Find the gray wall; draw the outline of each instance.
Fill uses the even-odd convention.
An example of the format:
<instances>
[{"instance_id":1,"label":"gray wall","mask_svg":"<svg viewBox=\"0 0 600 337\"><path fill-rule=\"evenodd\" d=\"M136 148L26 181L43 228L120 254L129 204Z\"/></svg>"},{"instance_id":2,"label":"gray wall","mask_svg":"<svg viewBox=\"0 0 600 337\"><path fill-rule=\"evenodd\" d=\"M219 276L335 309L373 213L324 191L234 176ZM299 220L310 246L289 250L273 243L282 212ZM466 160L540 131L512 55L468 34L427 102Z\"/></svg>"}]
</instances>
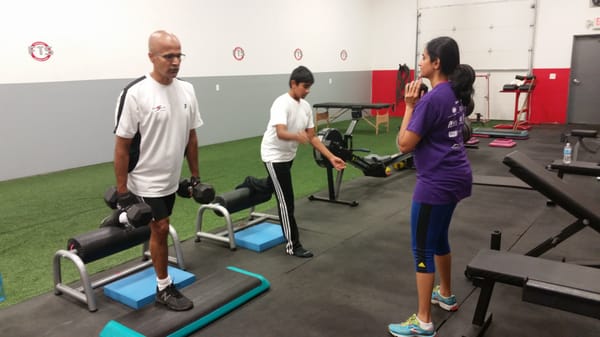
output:
<instances>
[{"instance_id":1,"label":"gray wall","mask_svg":"<svg viewBox=\"0 0 600 337\"><path fill-rule=\"evenodd\" d=\"M114 110L119 92L131 79L73 81L61 82L16 84L0 84L0 101L2 105L0 115L0 157L2 161L0 172L0 181L63 170L78 167L112 161L114 140L113 130ZM280 75L183 78L194 84L205 125L198 130L200 146L262 135L269 116L269 109L274 98L287 91L289 74ZM329 101L358 102L370 102L371 92L371 71L356 71L351 72L315 73L316 82L307 98L311 104ZM215 90L218 83L220 90Z\"/></svg>"}]
</instances>

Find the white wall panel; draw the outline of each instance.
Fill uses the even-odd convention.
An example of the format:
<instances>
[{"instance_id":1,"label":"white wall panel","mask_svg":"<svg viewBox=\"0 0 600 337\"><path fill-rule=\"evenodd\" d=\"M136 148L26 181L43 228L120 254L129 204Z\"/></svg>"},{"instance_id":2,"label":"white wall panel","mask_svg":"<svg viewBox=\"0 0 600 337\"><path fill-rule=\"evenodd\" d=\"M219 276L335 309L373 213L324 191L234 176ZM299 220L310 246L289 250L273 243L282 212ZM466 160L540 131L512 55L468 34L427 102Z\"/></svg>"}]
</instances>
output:
<instances>
[{"instance_id":1,"label":"white wall panel","mask_svg":"<svg viewBox=\"0 0 600 337\"><path fill-rule=\"evenodd\" d=\"M591 27L591 21L600 16L600 7L594 7L590 5L591 0L538 0L537 34L534 47L534 64L536 68L570 68L571 64L571 59L573 39L573 35L581 35L600 34L600 30L596 30Z\"/></svg>"},{"instance_id":2,"label":"white wall panel","mask_svg":"<svg viewBox=\"0 0 600 337\"><path fill-rule=\"evenodd\" d=\"M372 17L373 24L370 28L372 35L368 47L371 52L371 69L382 70L398 69L398 64L406 64L412 69L414 65L415 54L417 13L416 1L412 0L377 0L371 2L373 8Z\"/></svg>"},{"instance_id":3,"label":"white wall panel","mask_svg":"<svg viewBox=\"0 0 600 337\"><path fill-rule=\"evenodd\" d=\"M461 62L470 64L477 69L497 70L514 69L529 69L530 53L532 46L533 30L535 18L535 5L532 9L533 0L475 1L468 1L440 0L419 2L418 45L418 53L421 54L427 42L436 37L443 36L453 37L457 42L461 50Z\"/></svg>"},{"instance_id":4,"label":"white wall panel","mask_svg":"<svg viewBox=\"0 0 600 337\"><path fill-rule=\"evenodd\" d=\"M0 83L46 82L125 78L137 77L151 68L146 56L146 39L151 31L161 28L172 30L181 37L187 57L181 76L218 76L286 73L297 64L304 63L316 71L347 71L377 69L396 69L398 63L407 63L414 68L414 60L428 38L442 34L455 36L463 49L463 59L479 68L504 69L527 62L523 50L528 49L527 31L530 20L527 8L534 0L306 0L301 3L291 0L174 0L167 2L155 0L115 0L93 1L63 0L32 0L24 2L13 2L0 12L0 27L4 33L2 39L3 51L0 55ZM600 7L590 7L590 0L538 0L537 30L534 47L534 68L557 68L570 66L572 35L597 34L587 23L600 16ZM34 61L26 49L35 41L44 41L52 47L55 54L46 62ZM422 20L429 28L423 28L415 54L415 36L417 7L421 8ZM241 45L246 51L246 58L242 62L232 59L232 49ZM303 49L304 57L300 62L295 60L292 53L297 47ZM350 54L345 62L338 55L343 48Z\"/></svg>"},{"instance_id":5,"label":"white wall panel","mask_svg":"<svg viewBox=\"0 0 600 337\"><path fill-rule=\"evenodd\" d=\"M427 42L436 37L448 35L457 41L461 54L461 63L468 63L479 73L489 73L489 79L477 78L474 97L476 104L476 113L481 113L484 119L513 120L515 95L500 92L503 85L512 81L517 74L523 75L528 72L532 58L531 52L534 40L536 13L535 0L418 0L419 14L418 27L419 31L417 52L419 59ZM489 98L489 112L486 106ZM489 82L489 92L486 88Z\"/></svg>"},{"instance_id":6,"label":"white wall panel","mask_svg":"<svg viewBox=\"0 0 600 337\"><path fill-rule=\"evenodd\" d=\"M34 0L25 2L15 2L1 14L0 30L11 33L3 36L3 52L0 56L1 83L44 82L124 78L137 77L151 68L147 56L147 36L156 29L167 29L176 33L182 41L184 52L188 54L180 76L193 76L249 75L287 73L298 64L305 64L315 71L350 71L370 69L372 50L368 48L372 23L370 12L373 5L367 0L307 0L300 2L289 0L259 0L249 1L227 0L173 0L168 2L155 0L115 0L95 1L57 0L51 1ZM43 41L52 47L54 54L45 62L35 61L28 53L27 48L35 41ZM242 46L247 54L242 61L235 61L232 53L235 46ZM303 49L304 57L300 62L294 59L293 52L297 47ZM348 50L348 58L344 61L338 56L342 49Z\"/></svg>"}]
</instances>

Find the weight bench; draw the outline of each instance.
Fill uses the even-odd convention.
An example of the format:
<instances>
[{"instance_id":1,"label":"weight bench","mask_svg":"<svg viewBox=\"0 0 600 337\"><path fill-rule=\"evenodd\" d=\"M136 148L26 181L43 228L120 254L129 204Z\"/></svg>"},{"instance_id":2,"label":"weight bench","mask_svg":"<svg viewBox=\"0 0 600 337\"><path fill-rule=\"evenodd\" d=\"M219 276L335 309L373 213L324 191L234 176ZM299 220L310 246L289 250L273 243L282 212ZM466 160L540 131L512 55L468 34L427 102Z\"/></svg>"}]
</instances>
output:
<instances>
[{"instance_id":1,"label":"weight bench","mask_svg":"<svg viewBox=\"0 0 600 337\"><path fill-rule=\"evenodd\" d=\"M279 216L254 211L256 205L270 200L273 191L243 186L243 184L232 191L216 196L213 203L201 205L197 212L196 222L195 226L196 230L196 242L200 242L201 238L205 238L228 244L230 250L237 250L237 245L235 239L235 232L268 220L279 222ZM226 224L225 229L216 233L202 231L202 226L204 214L207 210L213 210L216 215L224 217ZM249 214L245 220L241 221L236 224L232 221L231 214L246 209L250 209ZM253 180L259 183L261 179ZM248 183L249 176L244 183Z\"/></svg>"},{"instance_id":2,"label":"weight bench","mask_svg":"<svg viewBox=\"0 0 600 337\"><path fill-rule=\"evenodd\" d=\"M597 153L598 148L594 149L590 148L584 141L584 139L589 138L596 139L598 134L598 130L578 129L573 129L568 133L562 135L561 140L564 142L568 141L568 137L576 137L577 141L573 147L573 161L569 164L562 163L562 160L555 160L550 164L548 165L548 169L557 170L559 179L563 177L565 173L570 174L593 176L600 177L600 163L582 161L578 161L578 155L580 147L591 153Z\"/></svg>"},{"instance_id":3,"label":"weight bench","mask_svg":"<svg viewBox=\"0 0 600 337\"><path fill-rule=\"evenodd\" d=\"M60 249L55 253L53 261L54 283L54 295L60 295L64 293L88 305L88 311L93 312L97 311L97 307L94 289L131 275L152 265L148 248L148 242L151 231L149 226L143 226L130 230L112 226L108 226L91 231L69 239L67 243L67 249ZM143 243L142 256L142 262L112 275L92 282L85 265L89 263L125 250ZM62 270L61 263L62 257L71 260L79 271L81 287L76 288L62 283ZM169 225L169 233L172 239L176 257L169 256L169 262L175 264L181 269L185 269L179 238L174 228Z\"/></svg>"},{"instance_id":4,"label":"weight bench","mask_svg":"<svg viewBox=\"0 0 600 337\"><path fill-rule=\"evenodd\" d=\"M573 129L567 133L562 135L561 139L564 142L568 141L568 137L574 137L578 139L573 146L573 160L578 160L578 154L580 147L590 153L597 153L598 147L596 149L592 149L590 146L585 143L585 139L589 138L590 139L597 139L598 134L598 130L582 129Z\"/></svg>"},{"instance_id":5,"label":"weight bench","mask_svg":"<svg viewBox=\"0 0 600 337\"><path fill-rule=\"evenodd\" d=\"M511 173L542 194L555 204L561 207L576 218L577 220L563 229L560 233L549 238L525 254L526 255L537 257L548 251L587 226L600 233L600 208L597 200L593 200L580 193L580 187L574 186L562 180L547 170L541 165L519 151L513 151L504 158L503 163L510 167Z\"/></svg>"},{"instance_id":6,"label":"weight bench","mask_svg":"<svg viewBox=\"0 0 600 337\"><path fill-rule=\"evenodd\" d=\"M590 176L600 177L600 163L580 161L573 161L569 164L565 164L562 160L555 160L549 165L549 169L558 170L557 177L562 178L566 172L566 174L572 174Z\"/></svg>"},{"instance_id":7,"label":"weight bench","mask_svg":"<svg viewBox=\"0 0 600 337\"><path fill-rule=\"evenodd\" d=\"M539 258L508 252L487 249L479 251L467 266L465 273L472 279L474 284L481 289L472 322L476 326L475 330L476 336L483 336L492 319L492 314L487 312L495 283L498 282L515 286L522 287L522 301L538 304L595 318L600 319L600 269Z\"/></svg>"}]
</instances>

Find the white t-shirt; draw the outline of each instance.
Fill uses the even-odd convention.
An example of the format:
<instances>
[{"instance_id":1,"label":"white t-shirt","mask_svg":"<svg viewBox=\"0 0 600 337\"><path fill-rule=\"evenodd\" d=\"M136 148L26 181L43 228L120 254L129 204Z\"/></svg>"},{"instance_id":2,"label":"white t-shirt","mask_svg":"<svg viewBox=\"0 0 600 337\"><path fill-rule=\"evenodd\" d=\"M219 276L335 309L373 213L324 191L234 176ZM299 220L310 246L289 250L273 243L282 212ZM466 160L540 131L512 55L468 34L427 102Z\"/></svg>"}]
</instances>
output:
<instances>
[{"instance_id":1,"label":"white t-shirt","mask_svg":"<svg viewBox=\"0 0 600 337\"><path fill-rule=\"evenodd\" d=\"M314 122L312 116L312 110L310 104L304 99L297 101L288 94L290 93L285 93L274 100L270 112L270 119L268 123L266 131L264 133L261 144L261 157L263 162L284 162L294 160L299 143L293 140L282 140L277 137L276 125L286 125L288 131L294 133L314 127Z\"/></svg>"},{"instance_id":2,"label":"white t-shirt","mask_svg":"<svg viewBox=\"0 0 600 337\"><path fill-rule=\"evenodd\" d=\"M170 85L163 85L154 80L149 74L132 82L121 93L117 106L115 117L116 127L115 134L120 137L131 139L139 132L140 136L139 148L133 142L132 147L133 152L139 149L139 158L135 166L128 176L127 186L130 191L137 195L144 197L162 197L173 193L177 190L184 156L189 137L190 130L200 127L203 123L198 108L198 103L192 84L175 78ZM130 161L135 159L130 157Z\"/></svg>"}]
</instances>

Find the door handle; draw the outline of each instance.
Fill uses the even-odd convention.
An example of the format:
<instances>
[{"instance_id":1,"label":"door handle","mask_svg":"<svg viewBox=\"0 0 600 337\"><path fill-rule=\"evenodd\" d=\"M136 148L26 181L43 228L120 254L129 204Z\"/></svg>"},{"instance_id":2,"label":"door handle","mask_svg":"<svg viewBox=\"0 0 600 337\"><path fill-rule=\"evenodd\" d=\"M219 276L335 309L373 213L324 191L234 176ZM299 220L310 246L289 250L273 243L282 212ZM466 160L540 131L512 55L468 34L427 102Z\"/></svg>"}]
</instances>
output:
<instances>
[{"instance_id":1,"label":"door handle","mask_svg":"<svg viewBox=\"0 0 600 337\"><path fill-rule=\"evenodd\" d=\"M576 78L575 78L572 80L573 84L577 85L581 84L581 81Z\"/></svg>"}]
</instances>

